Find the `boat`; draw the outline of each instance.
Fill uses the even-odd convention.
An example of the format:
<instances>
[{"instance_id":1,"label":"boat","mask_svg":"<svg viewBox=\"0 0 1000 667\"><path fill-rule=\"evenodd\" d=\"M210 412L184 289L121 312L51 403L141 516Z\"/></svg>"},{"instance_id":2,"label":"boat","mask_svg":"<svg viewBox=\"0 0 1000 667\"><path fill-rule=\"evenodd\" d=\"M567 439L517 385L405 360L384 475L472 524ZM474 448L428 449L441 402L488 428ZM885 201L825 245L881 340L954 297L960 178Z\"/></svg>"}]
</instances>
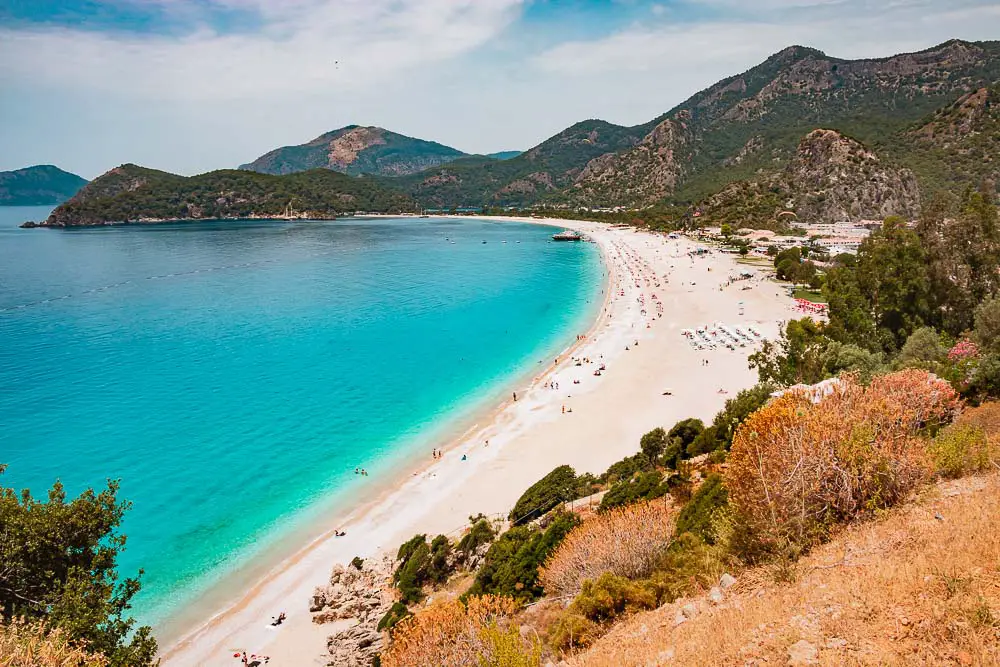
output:
<instances>
[{"instance_id":1,"label":"boat","mask_svg":"<svg viewBox=\"0 0 1000 667\"><path fill-rule=\"evenodd\" d=\"M555 241L578 241L583 240L582 235L578 232L570 230L565 230L553 235L552 239Z\"/></svg>"}]
</instances>

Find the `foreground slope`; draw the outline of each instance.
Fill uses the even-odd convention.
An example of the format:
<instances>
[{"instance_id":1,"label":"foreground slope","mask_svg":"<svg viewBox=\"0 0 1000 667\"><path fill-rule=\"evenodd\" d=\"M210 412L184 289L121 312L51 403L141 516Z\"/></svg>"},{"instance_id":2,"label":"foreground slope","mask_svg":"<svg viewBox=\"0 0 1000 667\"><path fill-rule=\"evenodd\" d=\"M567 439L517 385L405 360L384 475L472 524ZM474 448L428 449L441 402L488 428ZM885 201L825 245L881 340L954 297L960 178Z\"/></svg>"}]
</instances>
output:
<instances>
[{"instance_id":1,"label":"foreground slope","mask_svg":"<svg viewBox=\"0 0 1000 667\"><path fill-rule=\"evenodd\" d=\"M922 494L916 501L891 512L885 519L851 526L786 572L761 570L746 572L718 605L703 599L685 600L628 618L570 663L579 666L820 664L824 665L984 665L1000 663L1000 537L996 530L996 517L1000 515L1000 473L939 483ZM693 617L680 622L679 611L688 604ZM775 583L775 574L794 579L791 583Z\"/></svg>"},{"instance_id":2,"label":"foreground slope","mask_svg":"<svg viewBox=\"0 0 1000 667\"><path fill-rule=\"evenodd\" d=\"M0 206L31 206L54 205L67 200L88 183L85 179L51 165L38 165L17 170L0 172Z\"/></svg>"},{"instance_id":3,"label":"foreground slope","mask_svg":"<svg viewBox=\"0 0 1000 667\"><path fill-rule=\"evenodd\" d=\"M412 202L403 195L385 190L370 179L352 177L321 169L284 176L274 176L244 171L222 170L191 177L184 177L131 164L126 164L111 170L89 184L71 199L55 209L42 226L55 227L86 226L128 222L153 222L174 220L232 219L270 217L328 218L357 211L397 212L413 210Z\"/></svg>"},{"instance_id":4,"label":"foreground slope","mask_svg":"<svg viewBox=\"0 0 1000 667\"><path fill-rule=\"evenodd\" d=\"M462 151L435 142L409 137L380 128L351 125L324 134L304 144L275 149L247 164L241 165L240 169L275 175L284 175L319 168L327 169L351 175L370 174L386 176L398 176L408 174L449 162L465 155Z\"/></svg>"}]
</instances>

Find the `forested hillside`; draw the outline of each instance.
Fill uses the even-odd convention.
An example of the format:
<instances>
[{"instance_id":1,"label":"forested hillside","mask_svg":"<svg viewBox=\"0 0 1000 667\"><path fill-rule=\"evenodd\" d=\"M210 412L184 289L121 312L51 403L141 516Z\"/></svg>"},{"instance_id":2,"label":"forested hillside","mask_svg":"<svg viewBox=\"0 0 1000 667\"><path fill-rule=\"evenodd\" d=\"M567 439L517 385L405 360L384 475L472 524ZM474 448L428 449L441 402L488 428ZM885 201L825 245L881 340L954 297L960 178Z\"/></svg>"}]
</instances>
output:
<instances>
[{"instance_id":1,"label":"forested hillside","mask_svg":"<svg viewBox=\"0 0 1000 667\"><path fill-rule=\"evenodd\" d=\"M125 222L145 222L228 218L287 217L330 218L357 211L397 212L414 210L413 202L404 195L386 190L370 178L358 178L320 169L283 176L274 176L245 171L223 170L187 177L128 164L113 169L90 183L74 197L56 209L42 225L52 227L81 226Z\"/></svg>"}]
</instances>

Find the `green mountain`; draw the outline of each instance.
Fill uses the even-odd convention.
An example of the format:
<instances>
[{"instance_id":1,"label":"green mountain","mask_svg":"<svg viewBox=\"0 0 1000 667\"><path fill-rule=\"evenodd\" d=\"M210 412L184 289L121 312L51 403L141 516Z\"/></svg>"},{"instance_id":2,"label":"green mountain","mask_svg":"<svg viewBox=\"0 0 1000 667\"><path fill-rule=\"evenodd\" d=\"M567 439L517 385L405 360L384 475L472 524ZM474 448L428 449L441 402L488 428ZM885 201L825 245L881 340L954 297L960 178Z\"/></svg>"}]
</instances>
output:
<instances>
[{"instance_id":1,"label":"green mountain","mask_svg":"<svg viewBox=\"0 0 1000 667\"><path fill-rule=\"evenodd\" d=\"M643 207L658 203L687 205L705 200L735 182L778 177L797 154L801 140L818 128L833 130L874 150L882 162L912 164L921 191L930 192L939 184L971 183L993 173L989 124L995 108L987 104L982 134L962 139L973 143L961 161L951 163L946 159L953 147L936 139L921 144L919 129L968 94L1000 82L1000 42L966 42L953 40L924 51L877 59L847 60L830 57L817 50L799 46L786 48L750 70L720 81L644 125L623 127L597 120L581 122L515 158L499 163L475 159L463 159L399 179L394 183L427 207L447 207L468 205ZM905 188L894 201L908 201L912 193Z\"/></svg>"},{"instance_id":2,"label":"green mountain","mask_svg":"<svg viewBox=\"0 0 1000 667\"><path fill-rule=\"evenodd\" d=\"M574 183L588 162L602 155L626 149L634 145L650 130L651 126L624 127L598 120L587 120L574 125L535 147L508 160L496 160L481 156L462 158L438 167L387 182L388 186L402 188L426 207L448 207L483 204L520 206L529 205L561 191Z\"/></svg>"},{"instance_id":3,"label":"green mountain","mask_svg":"<svg viewBox=\"0 0 1000 667\"><path fill-rule=\"evenodd\" d=\"M111 170L90 183L72 198L55 209L42 226L55 227L84 226L131 222L159 222L169 220L239 219L256 218L298 218L327 219L358 211L381 212L414 211L414 202L404 195L386 190L371 178L346 176L323 168L284 176L276 176L236 170L219 170L191 177L184 177L127 163Z\"/></svg>"},{"instance_id":4,"label":"green mountain","mask_svg":"<svg viewBox=\"0 0 1000 667\"><path fill-rule=\"evenodd\" d=\"M1000 42L971 43L954 40L924 51L879 59L845 60L830 57L817 50L796 46L785 49L748 71L728 78L700 92L654 121L656 127L633 148L589 165L567 196L568 201L586 200L592 204L642 206L658 201L691 202L718 191L724 185L762 171L780 171L795 155L800 139L816 128L834 129L894 158L904 154L902 147L911 143L905 131L916 122L971 91L1000 81Z\"/></svg>"},{"instance_id":5,"label":"green mountain","mask_svg":"<svg viewBox=\"0 0 1000 667\"><path fill-rule=\"evenodd\" d=\"M465 153L438 143L409 137L380 128L351 125L324 134L305 144L279 148L269 152L250 163L241 165L240 169L275 175L284 175L318 168L322 168L351 175L372 174L386 176L398 176L413 173L463 157Z\"/></svg>"},{"instance_id":6,"label":"green mountain","mask_svg":"<svg viewBox=\"0 0 1000 667\"><path fill-rule=\"evenodd\" d=\"M0 172L0 206L28 206L55 205L67 200L88 183L85 179L51 165L38 165L11 171Z\"/></svg>"}]
</instances>

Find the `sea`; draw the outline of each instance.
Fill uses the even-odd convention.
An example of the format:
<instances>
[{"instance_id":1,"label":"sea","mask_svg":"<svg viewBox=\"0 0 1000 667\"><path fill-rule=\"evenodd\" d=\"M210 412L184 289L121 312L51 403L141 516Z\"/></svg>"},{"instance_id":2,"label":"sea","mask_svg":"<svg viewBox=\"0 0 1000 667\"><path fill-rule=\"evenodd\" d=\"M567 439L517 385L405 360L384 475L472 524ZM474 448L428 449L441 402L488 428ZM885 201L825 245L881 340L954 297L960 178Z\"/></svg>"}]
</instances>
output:
<instances>
[{"instance_id":1,"label":"sea","mask_svg":"<svg viewBox=\"0 0 1000 667\"><path fill-rule=\"evenodd\" d=\"M495 405L591 326L601 306L605 273L596 244L551 242L553 228L514 222L434 218L350 218L333 221L228 221L70 229L18 229L21 221L45 219L48 208L0 207L0 462L9 465L0 483L42 497L57 479L71 496L119 479L120 497L131 503L121 528L128 540L118 566L122 577L144 572L132 614L154 628L180 613L218 580L248 566L317 518L316 508L346 508L363 485L428 455L456 425ZM356 467L367 468L369 477L353 474Z\"/></svg>"}]
</instances>

